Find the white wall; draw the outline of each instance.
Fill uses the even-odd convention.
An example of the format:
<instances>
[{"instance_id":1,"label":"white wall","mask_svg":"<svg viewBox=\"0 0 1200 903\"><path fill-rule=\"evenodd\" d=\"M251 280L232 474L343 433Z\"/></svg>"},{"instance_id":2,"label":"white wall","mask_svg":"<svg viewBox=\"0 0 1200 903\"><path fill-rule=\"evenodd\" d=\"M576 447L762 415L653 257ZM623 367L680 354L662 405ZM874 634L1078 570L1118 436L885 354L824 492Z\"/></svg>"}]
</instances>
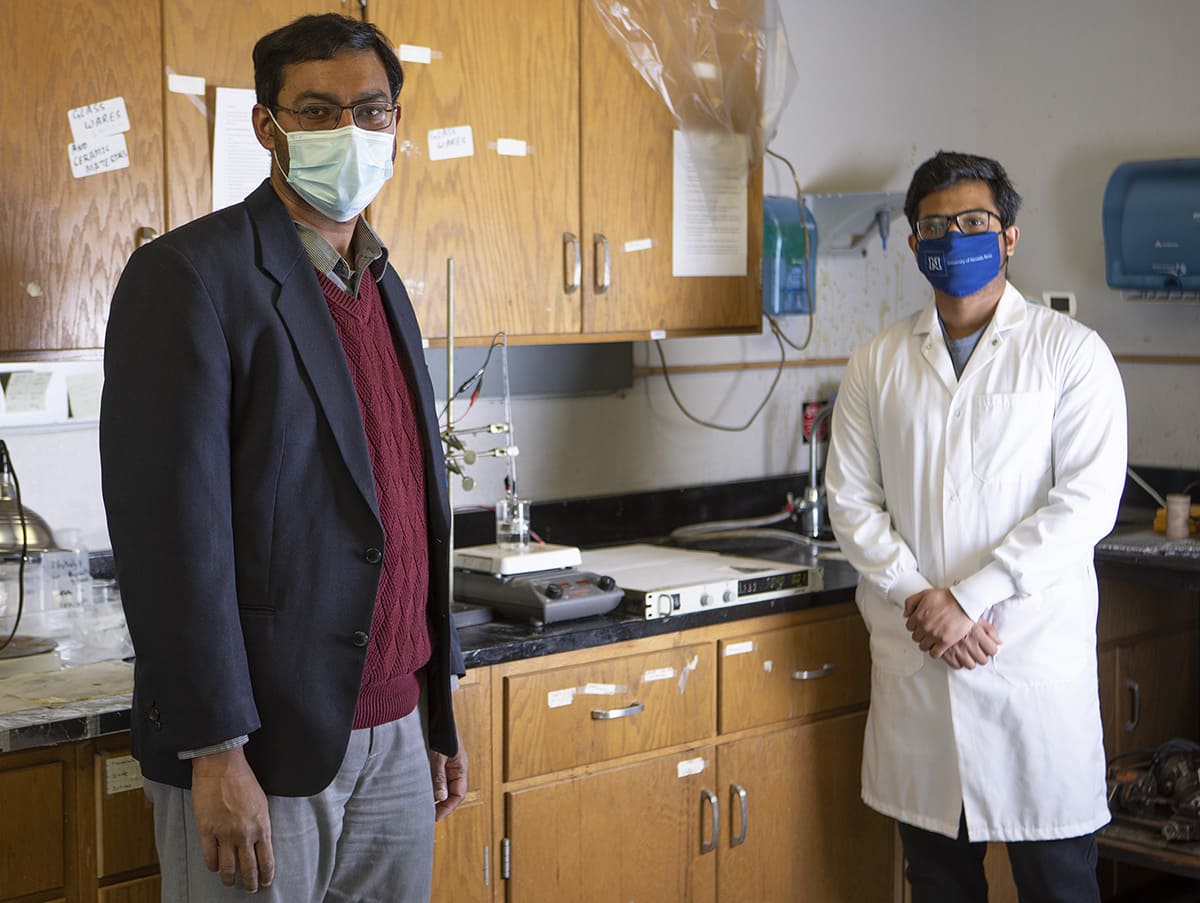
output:
<instances>
[{"instance_id":1,"label":"white wall","mask_svg":"<svg viewBox=\"0 0 1200 903\"><path fill-rule=\"evenodd\" d=\"M985 153L1003 161L1026 200L1012 278L1027 295L1060 288L1077 292L1081 320L1097 328L1117 353L1200 354L1200 305L1175 306L1127 301L1105 287L1099 213L1104 184L1121 160L1197 154L1199 65L1193 42L1200 31L1200 5L1191 0L1146 0L1138 4L1106 0L1011 0L1003 4L949 0L779 0L802 78L772 147L792 161L806 192L905 190L914 167L941 147ZM787 368L770 404L747 433L725 433L694 426L678 412L661 377L644 378L620 395L571 399L520 399L513 403L521 494L543 500L752 478L807 470L807 448L797 437L801 400L827 397L840 379L840 367ZM843 357L882 326L923 305L929 294L906 249L904 224L896 222L886 253L874 239L867 258L821 258L818 269L818 314L807 358ZM93 546L104 536L94 432L11 438L28 502L54 525L83 526ZM1133 462L1199 468L1200 397L1194 366L1124 365L1131 412ZM679 376L676 390L695 415L727 424L742 424L770 386L773 370ZM669 364L778 360L777 345L770 335L669 341L663 344ZM456 506L489 505L501 491L503 465L486 459L469 470L479 483L471 494L456 488ZM792 194L792 181L783 166L769 159L764 176L767 193ZM499 402L479 402L464 426L502 418ZM636 347L638 364L657 365L654 346ZM803 337L804 317L783 320L790 337Z\"/></svg>"}]
</instances>

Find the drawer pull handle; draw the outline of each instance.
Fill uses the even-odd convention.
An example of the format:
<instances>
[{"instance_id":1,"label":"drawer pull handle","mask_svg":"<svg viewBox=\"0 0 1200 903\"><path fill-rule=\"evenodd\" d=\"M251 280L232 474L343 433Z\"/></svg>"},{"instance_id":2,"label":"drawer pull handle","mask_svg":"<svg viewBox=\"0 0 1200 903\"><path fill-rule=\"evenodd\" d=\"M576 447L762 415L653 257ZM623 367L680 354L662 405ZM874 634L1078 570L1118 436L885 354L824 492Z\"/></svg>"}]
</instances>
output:
<instances>
[{"instance_id":1,"label":"drawer pull handle","mask_svg":"<svg viewBox=\"0 0 1200 903\"><path fill-rule=\"evenodd\" d=\"M582 261L579 237L569 232L563 232L563 241L564 293L571 294L579 289L582 273Z\"/></svg>"},{"instance_id":2,"label":"drawer pull handle","mask_svg":"<svg viewBox=\"0 0 1200 903\"><path fill-rule=\"evenodd\" d=\"M747 793L745 788L735 783L731 783L730 788L731 796L735 795L739 798L741 815L740 830L738 834L730 839L730 847L734 847L740 845L745 842L747 834L748 820L748 804Z\"/></svg>"},{"instance_id":3,"label":"drawer pull handle","mask_svg":"<svg viewBox=\"0 0 1200 903\"><path fill-rule=\"evenodd\" d=\"M708 840L701 840L700 854L713 852L717 848L719 837L719 802L715 793L707 789L701 789L701 802L708 804L711 816L711 834ZM701 830L703 830L703 822L701 818Z\"/></svg>"},{"instance_id":4,"label":"drawer pull handle","mask_svg":"<svg viewBox=\"0 0 1200 903\"><path fill-rule=\"evenodd\" d=\"M591 711L591 718L594 720L612 720L626 717L638 714L644 711L644 705L639 702L635 702L630 705L623 708L604 710L599 710L595 709Z\"/></svg>"},{"instance_id":5,"label":"drawer pull handle","mask_svg":"<svg viewBox=\"0 0 1200 903\"><path fill-rule=\"evenodd\" d=\"M1132 732L1139 726L1140 720L1140 686L1137 681L1131 678L1126 678L1125 683L1125 688L1130 691L1131 714L1130 719L1125 722L1123 726L1126 732Z\"/></svg>"},{"instance_id":6,"label":"drawer pull handle","mask_svg":"<svg viewBox=\"0 0 1200 903\"><path fill-rule=\"evenodd\" d=\"M830 676L835 672L836 668L833 663L826 663L818 669L812 670L797 670L792 672L792 679L798 681L814 680Z\"/></svg>"}]
</instances>

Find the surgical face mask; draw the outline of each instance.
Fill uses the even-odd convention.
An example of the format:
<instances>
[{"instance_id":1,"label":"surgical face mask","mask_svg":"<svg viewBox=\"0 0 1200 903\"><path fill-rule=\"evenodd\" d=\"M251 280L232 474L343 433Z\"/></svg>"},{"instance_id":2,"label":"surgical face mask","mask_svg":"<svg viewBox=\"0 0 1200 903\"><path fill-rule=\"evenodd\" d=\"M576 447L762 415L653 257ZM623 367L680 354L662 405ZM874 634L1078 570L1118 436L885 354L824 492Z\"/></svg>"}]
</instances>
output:
<instances>
[{"instance_id":1,"label":"surgical face mask","mask_svg":"<svg viewBox=\"0 0 1200 903\"><path fill-rule=\"evenodd\" d=\"M368 131L353 125L331 130L284 132L272 115L272 120L287 139L289 164L285 179L301 197L322 214L337 222L347 222L354 218L373 201L393 172L392 157L395 137L390 131Z\"/></svg>"},{"instance_id":2,"label":"surgical face mask","mask_svg":"<svg viewBox=\"0 0 1200 903\"><path fill-rule=\"evenodd\" d=\"M950 230L943 237L936 239L922 239L917 242L917 265L934 289L954 297L964 297L979 291L1000 273L1005 259L1001 249L1003 234L991 232L969 235Z\"/></svg>"}]
</instances>

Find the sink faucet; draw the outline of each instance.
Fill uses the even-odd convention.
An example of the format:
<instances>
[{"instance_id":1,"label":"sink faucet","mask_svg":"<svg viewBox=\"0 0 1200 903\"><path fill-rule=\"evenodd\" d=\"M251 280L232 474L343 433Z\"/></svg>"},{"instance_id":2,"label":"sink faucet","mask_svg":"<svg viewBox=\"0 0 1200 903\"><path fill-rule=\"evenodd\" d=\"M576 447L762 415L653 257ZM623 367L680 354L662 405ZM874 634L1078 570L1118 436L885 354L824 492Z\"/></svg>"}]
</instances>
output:
<instances>
[{"instance_id":1,"label":"sink faucet","mask_svg":"<svg viewBox=\"0 0 1200 903\"><path fill-rule=\"evenodd\" d=\"M834 404L831 399L814 417L810 429L810 456L808 480L798 511L799 520L802 534L816 540L820 536L825 506L825 491L818 485L817 478L818 440L820 427L833 414Z\"/></svg>"}]
</instances>

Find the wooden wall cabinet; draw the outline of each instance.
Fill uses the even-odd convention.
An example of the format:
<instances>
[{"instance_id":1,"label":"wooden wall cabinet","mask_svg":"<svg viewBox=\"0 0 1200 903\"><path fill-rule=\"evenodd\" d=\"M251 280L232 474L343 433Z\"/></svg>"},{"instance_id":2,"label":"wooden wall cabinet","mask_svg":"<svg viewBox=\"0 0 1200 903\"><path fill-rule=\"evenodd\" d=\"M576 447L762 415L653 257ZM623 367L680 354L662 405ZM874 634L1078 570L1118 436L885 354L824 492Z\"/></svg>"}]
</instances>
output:
<instances>
[{"instance_id":1,"label":"wooden wall cabinet","mask_svg":"<svg viewBox=\"0 0 1200 903\"><path fill-rule=\"evenodd\" d=\"M0 108L5 124L0 133L0 330L0 360L71 356L72 351L101 348L110 297L128 256L149 232L163 229L162 73L160 55L161 17L159 0L62 0L48 9L44 4L0 3L0 28L6 49L0 56ZM68 149L74 139L67 111L119 97L124 99L130 129L124 133L129 166L75 178Z\"/></svg>"},{"instance_id":2,"label":"wooden wall cabinet","mask_svg":"<svg viewBox=\"0 0 1200 903\"><path fill-rule=\"evenodd\" d=\"M761 323L758 265L762 243L762 169L751 174L748 195L747 275L735 277L672 277L672 183L674 118L605 31L590 0L546 4L535 0L461 0L452 17L435 5L376 0L370 14L392 40L427 48L436 54L428 64L407 63L396 173L368 214L391 250L391 260L407 285L427 338L446 336L446 258L455 258L455 339L465 343L485 341L501 330L519 342L647 339L652 329L676 335L760 331ZM460 159L431 160L429 132L470 125L475 153ZM530 151L524 157L499 154L498 139L523 140ZM625 243L651 241L648 249L626 252Z\"/></svg>"}]
</instances>

